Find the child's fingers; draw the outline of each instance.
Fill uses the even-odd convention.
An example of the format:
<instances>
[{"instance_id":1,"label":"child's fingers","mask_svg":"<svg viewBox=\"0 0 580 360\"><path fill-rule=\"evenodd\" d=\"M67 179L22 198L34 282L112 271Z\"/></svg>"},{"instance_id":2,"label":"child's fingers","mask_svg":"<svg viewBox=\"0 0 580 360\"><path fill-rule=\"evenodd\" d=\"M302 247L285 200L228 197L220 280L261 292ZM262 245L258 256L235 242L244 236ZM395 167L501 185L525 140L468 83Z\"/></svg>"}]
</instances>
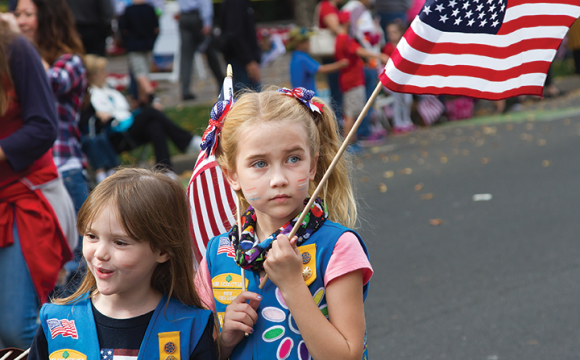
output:
<instances>
[{"instance_id":1,"label":"child's fingers","mask_svg":"<svg viewBox=\"0 0 580 360\"><path fill-rule=\"evenodd\" d=\"M294 236L290 242L290 244L295 253L301 256L301 254L299 250L297 245L298 237L296 236Z\"/></svg>"}]
</instances>

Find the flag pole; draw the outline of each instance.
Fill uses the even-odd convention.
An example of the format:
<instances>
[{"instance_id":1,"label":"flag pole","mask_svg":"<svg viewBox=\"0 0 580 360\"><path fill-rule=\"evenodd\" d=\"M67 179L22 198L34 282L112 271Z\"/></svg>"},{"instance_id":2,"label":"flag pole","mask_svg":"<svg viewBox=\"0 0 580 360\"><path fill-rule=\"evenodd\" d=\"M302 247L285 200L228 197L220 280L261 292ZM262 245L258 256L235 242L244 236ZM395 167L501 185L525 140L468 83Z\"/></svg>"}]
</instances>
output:
<instances>
[{"instance_id":1,"label":"flag pole","mask_svg":"<svg viewBox=\"0 0 580 360\"><path fill-rule=\"evenodd\" d=\"M18 360L22 359L27 355L29 354L30 348L28 349L23 352L17 357L13 360Z\"/></svg>"},{"instance_id":2,"label":"flag pole","mask_svg":"<svg viewBox=\"0 0 580 360\"><path fill-rule=\"evenodd\" d=\"M368 100L349 133L344 141L317 187L311 196L309 201L306 205L299 218L295 224L292 230L288 235L289 240L293 238L313 204L315 200L318 196L344 152L354 137L357 129L368 112L383 86L380 80L371 96ZM259 288L263 289L268 279L268 274L266 274L260 283Z\"/></svg>"}]
</instances>

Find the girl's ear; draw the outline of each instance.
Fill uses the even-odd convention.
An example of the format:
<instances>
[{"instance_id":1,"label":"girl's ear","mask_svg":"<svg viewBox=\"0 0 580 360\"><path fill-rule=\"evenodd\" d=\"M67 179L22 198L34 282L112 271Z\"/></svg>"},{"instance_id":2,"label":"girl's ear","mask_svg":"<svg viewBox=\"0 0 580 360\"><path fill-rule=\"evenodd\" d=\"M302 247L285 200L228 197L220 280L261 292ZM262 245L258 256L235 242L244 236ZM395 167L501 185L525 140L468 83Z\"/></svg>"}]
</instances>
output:
<instances>
[{"instance_id":1,"label":"girl's ear","mask_svg":"<svg viewBox=\"0 0 580 360\"><path fill-rule=\"evenodd\" d=\"M317 164L319 157L319 153L316 153L311 163L311 166L309 174L309 180L312 181L314 180L316 175L317 169Z\"/></svg>"},{"instance_id":2,"label":"girl's ear","mask_svg":"<svg viewBox=\"0 0 580 360\"><path fill-rule=\"evenodd\" d=\"M165 251L160 251L159 255L158 256L157 262L160 263L164 263L168 261L169 259L169 254Z\"/></svg>"},{"instance_id":3,"label":"girl's ear","mask_svg":"<svg viewBox=\"0 0 580 360\"><path fill-rule=\"evenodd\" d=\"M237 191L241 190L241 186L238 181L237 174L234 172L229 171L224 168L222 168L222 170L228 182L232 187L235 191Z\"/></svg>"}]
</instances>

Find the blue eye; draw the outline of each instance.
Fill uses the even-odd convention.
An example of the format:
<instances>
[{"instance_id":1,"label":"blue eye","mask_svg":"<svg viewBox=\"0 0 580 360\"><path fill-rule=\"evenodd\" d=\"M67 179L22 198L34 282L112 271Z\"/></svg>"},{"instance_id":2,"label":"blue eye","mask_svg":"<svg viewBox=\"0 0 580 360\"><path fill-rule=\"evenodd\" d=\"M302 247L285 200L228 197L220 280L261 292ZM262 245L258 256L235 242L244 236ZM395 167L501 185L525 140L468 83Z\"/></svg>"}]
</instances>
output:
<instances>
[{"instance_id":1,"label":"blue eye","mask_svg":"<svg viewBox=\"0 0 580 360\"><path fill-rule=\"evenodd\" d=\"M259 161L255 162L252 166L253 167L259 168L263 168L267 165L265 161Z\"/></svg>"},{"instance_id":2,"label":"blue eye","mask_svg":"<svg viewBox=\"0 0 580 360\"><path fill-rule=\"evenodd\" d=\"M288 160L288 162L294 164L300 161L300 158L297 156L291 156Z\"/></svg>"}]
</instances>

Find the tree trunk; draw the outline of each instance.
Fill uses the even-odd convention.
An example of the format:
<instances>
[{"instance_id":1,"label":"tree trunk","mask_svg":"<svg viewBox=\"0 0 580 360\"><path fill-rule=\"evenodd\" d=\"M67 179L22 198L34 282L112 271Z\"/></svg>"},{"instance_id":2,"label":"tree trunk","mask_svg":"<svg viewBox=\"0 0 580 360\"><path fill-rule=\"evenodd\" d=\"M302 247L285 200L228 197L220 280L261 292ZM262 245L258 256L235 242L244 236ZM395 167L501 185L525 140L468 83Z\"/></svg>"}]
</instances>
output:
<instances>
[{"instance_id":1,"label":"tree trunk","mask_svg":"<svg viewBox=\"0 0 580 360\"><path fill-rule=\"evenodd\" d=\"M313 24L314 16L314 12L317 2L316 0L294 0L295 8L296 25L300 26L311 27L317 24Z\"/></svg>"}]
</instances>

